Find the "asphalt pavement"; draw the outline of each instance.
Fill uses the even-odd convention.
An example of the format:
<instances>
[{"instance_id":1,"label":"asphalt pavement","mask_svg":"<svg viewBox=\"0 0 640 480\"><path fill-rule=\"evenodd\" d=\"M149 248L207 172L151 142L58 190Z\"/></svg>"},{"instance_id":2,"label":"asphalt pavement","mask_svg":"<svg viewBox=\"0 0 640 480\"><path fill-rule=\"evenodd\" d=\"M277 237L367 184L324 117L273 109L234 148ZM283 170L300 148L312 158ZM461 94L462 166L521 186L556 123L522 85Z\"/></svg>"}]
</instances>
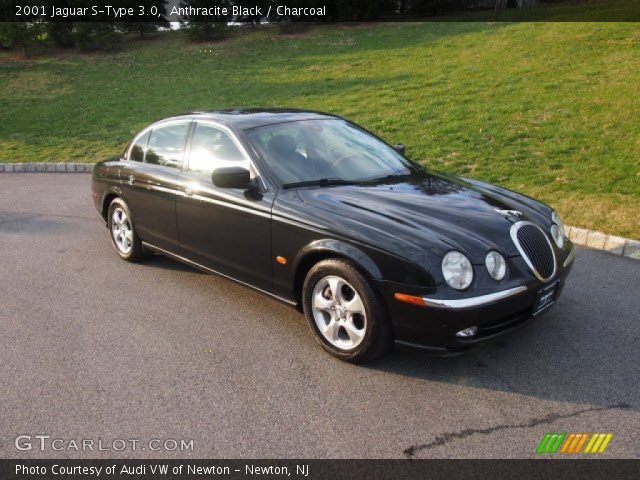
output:
<instances>
[{"instance_id":1,"label":"asphalt pavement","mask_svg":"<svg viewBox=\"0 0 640 480\"><path fill-rule=\"evenodd\" d=\"M546 432L613 432L613 437L602 457L639 458L640 437L640 261L580 248L563 296L545 316L509 336L457 358L441 359L396 351L366 366L354 366L332 358L317 345L301 313L257 292L217 276L208 275L160 256L135 265L119 260L90 200L90 176L83 174L0 174L0 457L49 458L133 457L238 458L320 457L469 458L536 457L535 449ZM149 439L193 441L191 450L153 451L144 447ZM100 441L112 451L78 450L68 446L85 439ZM58 450L40 450L35 434L59 438ZM137 450L114 451L116 440L140 439ZM24 436L19 451L14 438Z\"/></svg>"}]
</instances>

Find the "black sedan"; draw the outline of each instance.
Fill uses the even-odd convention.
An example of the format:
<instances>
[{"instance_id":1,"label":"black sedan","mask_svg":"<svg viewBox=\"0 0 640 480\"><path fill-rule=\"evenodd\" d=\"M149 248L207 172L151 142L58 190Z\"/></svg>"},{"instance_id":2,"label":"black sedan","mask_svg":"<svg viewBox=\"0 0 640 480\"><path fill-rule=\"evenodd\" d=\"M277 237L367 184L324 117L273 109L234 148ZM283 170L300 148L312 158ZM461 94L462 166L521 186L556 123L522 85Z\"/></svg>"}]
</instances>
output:
<instances>
[{"instance_id":1,"label":"black sedan","mask_svg":"<svg viewBox=\"0 0 640 480\"><path fill-rule=\"evenodd\" d=\"M138 261L151 253L162 254L209 272L220 274L302 309L321 346L334 355L349 362L372 359L395 345L446 355L460 352L523 325L556 303L576 254L557 213L541 202L494 185L433 172L405 158L403 145L391 146L368 131L340 117L319 112L278 109L237 109L184 114L159 121L140 131L120 157L98 163L93 171L92 196L97 210L107 224L115 250L125 260Z\"/></svg>"}]
</instances>

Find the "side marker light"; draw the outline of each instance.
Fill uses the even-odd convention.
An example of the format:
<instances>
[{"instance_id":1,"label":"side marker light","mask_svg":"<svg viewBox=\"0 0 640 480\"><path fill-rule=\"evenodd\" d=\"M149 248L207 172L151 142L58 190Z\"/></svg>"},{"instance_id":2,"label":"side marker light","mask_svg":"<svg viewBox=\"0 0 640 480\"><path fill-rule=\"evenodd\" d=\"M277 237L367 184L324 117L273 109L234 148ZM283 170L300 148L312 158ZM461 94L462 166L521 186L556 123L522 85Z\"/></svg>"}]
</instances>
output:
<instances>
[{"instance_id":1,"label":"side marker light","mask_svg":"<svg viewBox=\"0 0 640 480\"><path fill-rule=\"evenodd\" d=\"M415 296L401 293L395 293L394 298L399 301L416 305L422 306L426 306L426 304L423 298L419 296Z\"/></svg>"}]
</instances>

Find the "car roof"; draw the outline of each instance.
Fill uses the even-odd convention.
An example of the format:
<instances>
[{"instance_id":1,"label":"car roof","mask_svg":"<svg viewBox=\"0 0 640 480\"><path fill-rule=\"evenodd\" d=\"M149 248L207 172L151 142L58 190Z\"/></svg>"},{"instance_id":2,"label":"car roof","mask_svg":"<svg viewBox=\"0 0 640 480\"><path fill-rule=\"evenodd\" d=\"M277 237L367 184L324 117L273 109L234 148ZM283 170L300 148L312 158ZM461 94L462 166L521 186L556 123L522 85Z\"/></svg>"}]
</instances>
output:
<instances>
[{"instance_id":1,"label":"car roof","mask_svg":"<svg viewBox=\"0 0 640 480\"><path fill-rule=\"evenodd\" d=\"M284 108L234 108L232 109L210 110L196 111L167 118L161 121L173 120L187 117L196 119L199 118L212 120L225 125L233 126L240 129L245 130L265 125L303 120L334 119L341 119L339 116L316 111Z\"/></svg>"}]
</instances>

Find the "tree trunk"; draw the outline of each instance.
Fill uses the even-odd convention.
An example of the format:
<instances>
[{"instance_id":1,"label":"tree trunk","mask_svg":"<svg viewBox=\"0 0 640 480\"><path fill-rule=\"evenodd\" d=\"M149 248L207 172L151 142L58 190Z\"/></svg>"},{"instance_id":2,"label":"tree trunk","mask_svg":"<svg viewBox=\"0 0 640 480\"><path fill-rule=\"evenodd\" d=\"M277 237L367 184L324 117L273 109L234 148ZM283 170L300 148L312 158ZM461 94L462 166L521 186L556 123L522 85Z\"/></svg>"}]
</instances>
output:
<instances>
[{"instance_id":1,"label":"tree trunk","mask_svg":"<svg viewBox=\"0 0 640 480\"><path fill-rule=\"evenodd\" d=\"M502 0L495 0L494 20L495 21L497 21L499 11L502 7Z\"/></svg>"}]
</instances>

